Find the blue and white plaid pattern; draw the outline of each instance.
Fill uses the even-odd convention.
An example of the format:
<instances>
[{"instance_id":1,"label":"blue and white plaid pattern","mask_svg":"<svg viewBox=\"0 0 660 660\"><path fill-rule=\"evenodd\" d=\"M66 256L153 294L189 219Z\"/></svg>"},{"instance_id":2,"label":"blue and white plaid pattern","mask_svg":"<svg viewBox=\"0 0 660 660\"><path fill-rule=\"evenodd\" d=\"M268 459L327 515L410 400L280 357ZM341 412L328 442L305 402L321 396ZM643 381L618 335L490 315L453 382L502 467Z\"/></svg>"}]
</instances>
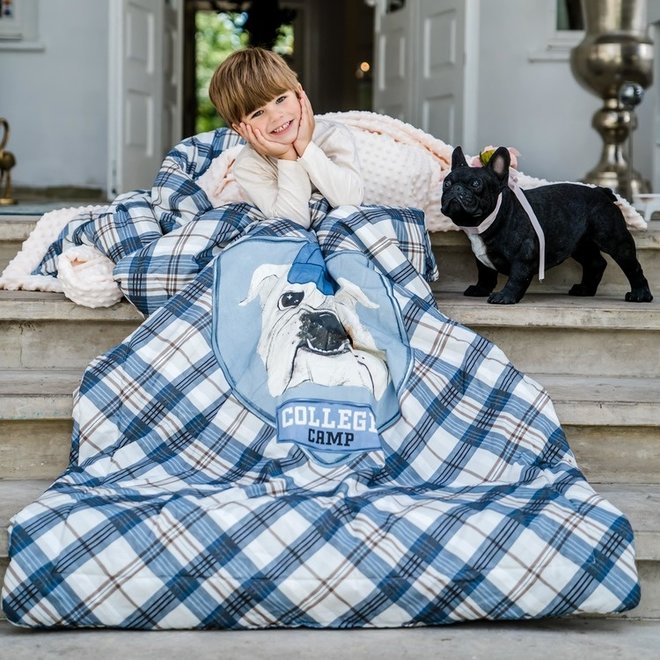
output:
<instances>
[{"instance_id":1,"label":"blue and white plaid pattern","mask_svg":"<svg viewBox=\"0 0 660 660\"><path fill-rule=\"evenodd\" d=\"M224 150L241 143L241 138L232 130L221 129L190 137L172 149L164 161L150 191L133 191L119 196L105 208L83 212L68 224L49 248L32 274L57 275L57 258L67 247L84 244L97 248L116 263L114 275L126 297L147 316L193 280L196 276L223 247L243 233L250 224L263 220L259 210L247 204L231 204L215 209L196 181ZM421 212L411 209L389 209L388 213L392 218L389 237L397 243L411 263L430 281L437 278L437 270ZM317 194L310 203L313 223L323 218L328 210L328 202Z\"/></svg>"},{"instance_id":2,"label":"blue and white plaid pattern","mask_svg":"<svg viewBox=\"0 0 660 660\"><path fill-rule=\"evenodd\" d=\"M123 342L88 366L76 393L71 467L40 498L13 518L10 533L10 561L3 591L3 608L10 621L25 626L113 626L136 628L380 627L447 623L475 619L523 619L583 612L615 612L634 607L640 598L631 527L621 513L594 492L577 467L546 391L515 369L498 348L440 313L424 277L433 275L434 267L420 211L373 208L342 208L316 214L312 229L324 256L357 249L368 257L368 265L390 279L409 343L412 367L398 395L401 417L381 435L382 448L356 455L349 463L331 467L315 462L294 443L278 442L273 429L237 400L212 349L214 259L222 259L222 244L239 234L244 240L311 235L287 220L255 220L252 209L232 208L199 233L184 230L205 221L173 222L156 243L174 234L170 247L191 273L161 287L138 283L146 264L149 279L160 270L183 272L166 264L166 249L142 245L143 257L127 261L122 274L150 317ZM123 226L111 229L122 244ZM198 249L199 273L190 265ZM159 304L150 306L150 290Z\"/></svg>"}]
</instances>

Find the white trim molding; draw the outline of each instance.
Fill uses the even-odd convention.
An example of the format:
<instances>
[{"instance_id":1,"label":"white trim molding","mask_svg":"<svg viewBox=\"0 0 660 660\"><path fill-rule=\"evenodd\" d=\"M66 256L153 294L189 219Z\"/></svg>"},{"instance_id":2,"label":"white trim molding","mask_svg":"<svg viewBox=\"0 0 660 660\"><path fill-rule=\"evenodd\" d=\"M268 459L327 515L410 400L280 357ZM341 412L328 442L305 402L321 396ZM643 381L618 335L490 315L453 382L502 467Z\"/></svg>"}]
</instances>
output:
<instances>
[{"instance_id":1,"label":"white trim molding","mask_svg":"<svg viewBox=\"0 0 660 660\"><path fill-rule=\"evenodd\" d=\"M584 31L562 30L556 30L547 41L543 50L530 52L528 56L529 62L545 62L554 61L565 62L570 59L570 51L582 41L584 37Z\"/></svg>"},{"instance_id":2,"label":"white trim molding","mask_svg":"<svg viewBox=\"0 0 660 660\"><path fill-rule=\"evenodd\" d=\"M546 42L540 49L534 50L528 54L528 61L535 63L540 62L568 62L570 58L570 51L582 41L584 37L584 31L572 30L561 30L557 28L558 24L558 9L556 0L547 0L543 5L542 12L545 16L545 20L548 29Z\"/></svg>"}]
</instances>

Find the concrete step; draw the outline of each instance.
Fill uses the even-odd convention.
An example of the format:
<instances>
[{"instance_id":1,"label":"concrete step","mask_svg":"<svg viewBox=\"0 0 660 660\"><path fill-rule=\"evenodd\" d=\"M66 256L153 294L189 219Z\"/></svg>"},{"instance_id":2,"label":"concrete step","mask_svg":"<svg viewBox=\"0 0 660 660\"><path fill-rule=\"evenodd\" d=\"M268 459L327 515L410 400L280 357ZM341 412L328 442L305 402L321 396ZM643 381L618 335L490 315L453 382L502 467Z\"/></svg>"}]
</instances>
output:
<instances>
[{"instance_id":1,"label":"concrete step","mask_svg":"<svg viewBox=\"0 0 660 660\"><path fill-rule=\"evenodd\" d=\"M629 517L636 534L636 551L642 589L642 599L639 606L620 618L633 618L660 619L660 485L638 485L634 486L612 485L599 485L596 490ZM0 583L3 579L8 562L8 524L11 517L45 491L51 482L42 480L6 480L0 480Z\"/></svg>"},{"instance_id":2,"label":"concrete step","mask_svg":"<svg viewBox=\"0 0 660 660\"><path fill-rule=\"evenodd\" d=\"M549 391L561 422L581 467L589 479L597 483L660 483L660 378L605 377L547 374L538 374L533 376ZM72 426L71 416L72 395L80 380L82 369L36 369L0 369L0 478L54 478L67 466Z\"/></svg>"},{"instance_id":3,"label":"concrete step","mask_svg":"<svg viewBox=\"0 0 660 660\"><path fill-rule=\"evenodd\" d=\"M186 657L193 651L196 660L215 660L220 657L235 660L268 660L284 658L295 660L350 658L354 660L392 660L430 658L447 658L485 660L547 660L550 656L567 660L597 658L601 660L656 660L660 646L660 621L638 621L618 619L567 618L525 622L478 622L450 626L368 630L312 630L308 629L243 631L171 631L161 633L121 630L86 630L32 631L15 628L6 622L0 622L0 644L10 660L43 660L55 658L70 660L114 660L119 653L132 660L147 660Z\"/></svg>"},{"instance_id":4,"label":"concrete step","mask_svg":"<svg viewBox=\"0 0 660 660\"><path fill-rule=\"evenodd\" d=\"M33 216L11 215L2 215L0 218L0 273L20 250L24 241L25 241L36 224L37 219Z\"/></svg>"},{"instance_id":5,"label":"concrete step","mask_svg":"<svg viewBox=\"0 0 660 660\"><path fill-rule=\"evenodd\" d=\"M546 388L551 396L570 445L586 477L594 483L639 484L644 483L660 483L660 378L642 378L535 374L534 378Z\"/></svg>"},{"instance_id":6,"label":"concrete step","mask_svg":"<svg viewBox=\"0 0 660 660\"><path fill-rule=\"evenodd\" d=\"M538 381L549 391L564 423L572 425L623 426L660 426L660 378L638 378L583 376L564 374L532 374L533 378ZM51 368L47 369L0 369L0 420L45 419L61 419L70 416L72 394L78 385L82 374L81 368Z\"/></svg>"},{"instance_id":7,"label":"concrete step","mask_svg":"<svg viewBox=\"0 0 660 660\"><path fill-rule=\"evenodd\" d=\"M23 202L16 205L0 207L0 273L21 249L23 242L27 239L41 217L45 213L56 210L86 207L92 205L104 205L108 202L97 199L36 199L30 194L32 201Z\"/></svg>"},{"instance_id":8,"label":"concrete step","mask_svg":"<svg viewBox=\"0 0 660 660\"><path fill-rule=\"evenodd\" d=\"M445 290L462 292L467 285L476 282L476 269L469 242L463 232L459 231L431 232L431 241L438 263L441 278L440 285ZM21 248L22 242L27 239L38 218L34 216L9 215L0 217L0 273ZM647 230L632 232L637 247L638 257L653 291L655 286L660 296L660 261L657 257L660 252L660 220L652 220ZM549 270L543 283L536 280L531 284L531 291L544 292L567 292L574 283L580 280L581 270L577 263L570 259L561 265ZM599 289L599 294L605 293L623 295L628 289L627 281L618 267L607 255L608 265ZM500 285L504 284L505 278L500 276Z\"/></svg>"},{"instance_id":9,"label":"concrete step","mask_svg":"<svg viewBox=\"0 0 660 660\"><path fill-rule=\"evenodd\" d=\"M544 284L534 283L521 305L500 307L459 295L477 276L468 241L461 232L432 233L431 238L442 278L435 288L442 312L493 339L520 368L532 374L549 390L580 465L599 491L629 515L636 531L639 567L643 588L642 605L626 617L565 619L514 624L484 623L425 629L366 631L271 631L228 633L177 632L158 637L123 631L37 633L19 630L0 621L0 658L66 658L115 658L120 644L130 644L132 658L166 657L188 652L194 643L196 657L280 657L308 658L313 644L315 658L334 658L343 653L359 659L365 657L401 658L403 651L415 657L466 656L466 633L470 639L470 658L547 658L551 647L553 656L570 657L586 657L617 658L657 658L660 647L660 475L659 406L660 309L657 304L633 305L621 302L628 283L611 259L596 299L576 299L563 295L580 276L579 267L571 260L548 272ZM120 341L142 321L140 315L126 302L107 310L90 310L74 305L58 294L0 291L0 368L0 441L0 583L7 565L7 524L10 516L38 496L66 466L71 430L71 395L87 362ZM653 221L647 231L634 233L640 260L655 295L660 299L660 221ZM0 217L0 272L19 249L36 222L37 217Z\"/></svg>"},{"instance_id":10,"label":"concrete step","mask_svg":"<svg viewBox=\"0 0 660 660\"><path fill-rule=\"evenodd\" d=\"M475 330L497 344L519 369L528 373L567 374L653 378L657 376L660 359L660 296L650 303L630 303L608 296L599 296L592 298L578 298L548 294L528 294L520 303L513 305L496 305L487 303L485 299L466 297L459 293L443 291L435 288L436 300L441 311L449 317Z\"/></svg>"},{"instance_id":11,"label":"concrete step","mask_svg":"<svg viewBox=\"0 0 660 660\"><path fill-rule=\"evenodd\" d=\"M125 300L110 308L92 309L77 305L66 299L63 294L25 291L1 291L0 293L0 366L12 368L76 367L83 367L92 359L120 342L142 322L141 314Z\"/></svg>"},{"instance_id":12,"label":"concrete step","mask_svg":"<svg viewBox=\"0 0 660 660\"><path fill-rule=\"evenodd\" d=\"M590 375L655 377L660 356L660 296L651 303L635 304L611 297L579 298L547 294L529 294L518 305L491 305L481 298L468 298L457 292L449 292L434 288L438 304L443 313L494 341L520 369L527 372L546 373L570 373ZM68 367L83 367L94 357L120 342L141 322L142 317L126 300L108 309L89 309L70 302L62 294L0 291L0 365L13 368Z\"/></svg>"},{"instance_id":13,"label":"concrete step","mask_svg":"<svg viewBox=\"0 0 660 660\"><path fill-rule=\"evenodd\" d=\"M476 283L477 271L469 241L461 230L448 232L432 232L430 236L440 275L439 285L443 290L463 292L467 285ZM635 240L638 258L654 295L660 296L660 220L652 220L647 230L631 232ZM572 285L581 280L581 268L572 258L547 271L545 280L541 283L535 278L530 287L530 292L561 293L566 294ZM609 256L604 255L608 264L598 291L599 296L605 294L621 298L629 289L629 283L620 269ZM506 276L500 275L498 281L498 288L502 287L506 281Z\"/></svg>"},{"instance_id":14,"label":"concrete step","mask_svg":"<svg viewBox=\"0 0 660 660\"><path fill-rule=\"evenodd\" d=\"M82 369L34 369L0 369L0 478L55 478L67 467L72 429L72 395L80 380Z\"/></svg>"}]
</instances>

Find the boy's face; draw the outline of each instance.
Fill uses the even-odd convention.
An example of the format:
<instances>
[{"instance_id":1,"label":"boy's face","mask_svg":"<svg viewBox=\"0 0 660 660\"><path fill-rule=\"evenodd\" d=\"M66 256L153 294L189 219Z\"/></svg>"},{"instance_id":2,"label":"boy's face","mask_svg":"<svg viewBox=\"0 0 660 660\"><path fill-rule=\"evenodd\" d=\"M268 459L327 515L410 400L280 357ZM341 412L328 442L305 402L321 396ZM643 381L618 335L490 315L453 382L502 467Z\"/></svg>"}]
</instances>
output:
<instances>
[{"instance_id":1,"label":"boy's face","mask_svg":"<svg viewBox=\"0 0 660 660\"><path fill-rule=\"evenodd\" d=\"M294 142L297 136L301 112L300 100L294 91L288 91L279 95L265 105L242 117L241 121L255 129L259 129L266 139L282 144L290 144Z\"/></svg>"}]
</instances>

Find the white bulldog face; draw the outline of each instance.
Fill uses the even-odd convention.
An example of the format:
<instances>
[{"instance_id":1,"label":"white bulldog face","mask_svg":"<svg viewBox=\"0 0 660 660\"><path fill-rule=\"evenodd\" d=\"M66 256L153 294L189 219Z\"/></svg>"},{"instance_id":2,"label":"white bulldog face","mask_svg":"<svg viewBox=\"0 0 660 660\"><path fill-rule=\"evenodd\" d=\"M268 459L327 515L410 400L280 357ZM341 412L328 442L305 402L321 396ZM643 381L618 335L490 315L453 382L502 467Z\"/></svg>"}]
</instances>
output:
<instances>
[{"instance_id":1,"label":"white bulldog face","mask_svg":"<svg viewBox=\"0 0 660 660\"><path fill-rule=\"evenodd\" d=\"M259 297L262 311L262 323L258 352L265 365L268 376L268 388L271 395L278 396L288 388L306 382L328 385L350 385L368 387L378 400L382 396L389 381L389 372L383 358L368 330L361 324L355 309L357 303L373 308L378 306L368 300L360 289L346 280L338 280L340 287L334 296L324 295L313 282L301 283L289 283L286 278L290 267L283 265L263 264L254 272L247 296L240 304L245 305Z\"/></svg>"}]
</instances>

